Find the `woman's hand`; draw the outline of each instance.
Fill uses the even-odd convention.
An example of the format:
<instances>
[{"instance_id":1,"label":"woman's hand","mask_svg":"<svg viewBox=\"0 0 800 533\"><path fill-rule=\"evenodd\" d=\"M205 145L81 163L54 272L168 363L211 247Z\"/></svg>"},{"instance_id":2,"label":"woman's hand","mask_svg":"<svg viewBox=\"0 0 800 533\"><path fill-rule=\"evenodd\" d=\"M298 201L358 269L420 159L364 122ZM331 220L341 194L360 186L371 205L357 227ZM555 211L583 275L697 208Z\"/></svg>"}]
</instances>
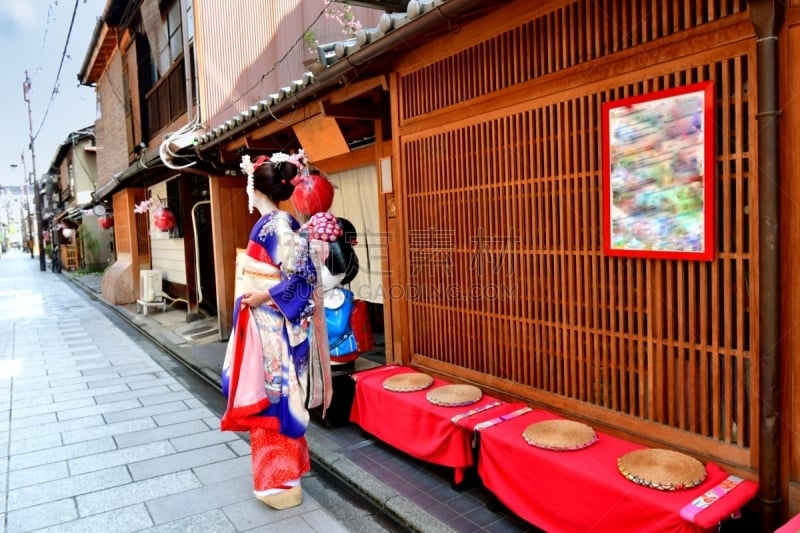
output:
<instances>
[{"instance_id":1,"label":"woman's hand","mask_svg":"<svg viewBox=\"0 0 800 533\"><path fill-rule=\"evenodd\" d=\"M259 307L267 302L271 301L271 297L268 291L256 291L255 292L243 294L241 302L251 307Z\"/></svg>"}]
</instances>

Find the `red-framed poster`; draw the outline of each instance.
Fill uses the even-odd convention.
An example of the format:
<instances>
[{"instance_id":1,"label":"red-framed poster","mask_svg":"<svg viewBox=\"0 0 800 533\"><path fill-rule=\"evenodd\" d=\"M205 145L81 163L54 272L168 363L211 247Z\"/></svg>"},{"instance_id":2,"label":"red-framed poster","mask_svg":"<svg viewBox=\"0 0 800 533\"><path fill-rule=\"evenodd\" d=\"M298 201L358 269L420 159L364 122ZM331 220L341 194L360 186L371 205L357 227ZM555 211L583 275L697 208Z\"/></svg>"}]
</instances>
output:
<instances>
[{"instance_id":1,"label":"red-framed poster","mask_svg":"<svg viewBox=\"0 0 800 533\"><path fill-rule=\"evenodd\" d=\"M603 154L603 245L605 254L617 256L705 260L712 260L714 256L714 83L709 81L604 103L602 108Z\"/></svg>"}]
</instances>

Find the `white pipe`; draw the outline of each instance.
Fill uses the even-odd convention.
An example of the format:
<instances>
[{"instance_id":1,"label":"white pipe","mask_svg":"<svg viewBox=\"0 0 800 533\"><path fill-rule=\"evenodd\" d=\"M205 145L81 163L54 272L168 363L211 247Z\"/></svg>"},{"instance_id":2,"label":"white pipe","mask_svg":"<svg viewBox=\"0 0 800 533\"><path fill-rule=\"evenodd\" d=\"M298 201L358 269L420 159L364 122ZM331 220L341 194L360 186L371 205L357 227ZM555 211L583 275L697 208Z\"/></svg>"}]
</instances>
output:
<instances>
[{"instance_id":1,"label":"white pipe","mask_svg":"<svg viewBox=\"0 0 800 533\"><path fill-rule=\"evenodd\" d=\"M193 238L194 244L195 279L197 298L198 296L198 306L203 300L200 274L199 259L199 254L198 233L196 223L196 210L198 206L206 204L211 204L211 200L204 200L206 201L201 201L194 204L191 210Z\"/></svg>"},{"instance_id":2,"label":"white pipe","mask_svg":"<svg viewBox=\"0 0 800 533\"><path fill-rule=\"evenodd\" d=\"M181 15L183 56L184 68L184 80L186 93L187 121L190 125L194 121L192 107L193 82L191 74L193 70L190 60L188 32L187 8L187 1L181 1ZM188 0L189 4L193 0Z\"/></svg>"}]
</instances>

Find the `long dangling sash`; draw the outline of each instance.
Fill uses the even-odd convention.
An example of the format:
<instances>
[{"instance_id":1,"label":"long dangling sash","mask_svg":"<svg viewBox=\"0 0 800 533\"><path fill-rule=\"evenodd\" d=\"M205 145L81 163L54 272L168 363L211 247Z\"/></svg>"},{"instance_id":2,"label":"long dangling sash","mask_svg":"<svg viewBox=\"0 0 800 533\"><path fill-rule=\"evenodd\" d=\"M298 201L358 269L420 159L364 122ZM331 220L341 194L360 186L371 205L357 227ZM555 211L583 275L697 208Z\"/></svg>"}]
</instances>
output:
<instances>
[{"instance_id":1,"label":"long dangling sash","mask_svg":"<svg viewBox=\"0 0 800 533\"><path fill-rule=\"evenodd\" d=\"M325 313L321 283L321 275L326 247L318 245L318 241L312 241L310 248L311 259L318 274L313 293L314 305L314 312L312 318L312 333L310 341L311 345L309 356L309 378L306 404L308 408L322 407L322 417L324 417L332 399L333 392L330 365L330 357Z\"/></svg>"}]
</instances>

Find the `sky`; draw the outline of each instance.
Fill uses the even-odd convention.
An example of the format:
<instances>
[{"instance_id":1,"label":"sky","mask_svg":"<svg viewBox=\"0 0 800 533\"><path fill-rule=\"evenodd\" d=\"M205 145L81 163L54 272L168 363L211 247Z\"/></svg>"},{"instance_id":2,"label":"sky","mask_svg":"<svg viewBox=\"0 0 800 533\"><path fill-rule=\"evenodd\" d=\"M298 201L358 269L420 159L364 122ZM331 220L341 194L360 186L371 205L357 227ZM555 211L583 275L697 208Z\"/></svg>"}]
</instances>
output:
<instances>
[{"instance_id":1,"label":"sky","mask_svg":"<svg viewBox=\"0 0 800 533\"><path fill-rule=\"evenodd\" d=\"M3 104L0 116L0 185L18 185L23 183L24 173L21 157L24 151L24 161L27 172L32 174L34 160L37 179L47 172L60 144L65 141L70 133L92 125L96 115L96 101L94 87L80 86L77 76L84 62L97 20L103 13L107 0L0 0L0 54L3 74L0 78L0 100ZM30 115L23 91L26 69L31 80L30 103ZM34 137L33 154L29 148L31 133Z\"/></svg>"}]
</instances>

